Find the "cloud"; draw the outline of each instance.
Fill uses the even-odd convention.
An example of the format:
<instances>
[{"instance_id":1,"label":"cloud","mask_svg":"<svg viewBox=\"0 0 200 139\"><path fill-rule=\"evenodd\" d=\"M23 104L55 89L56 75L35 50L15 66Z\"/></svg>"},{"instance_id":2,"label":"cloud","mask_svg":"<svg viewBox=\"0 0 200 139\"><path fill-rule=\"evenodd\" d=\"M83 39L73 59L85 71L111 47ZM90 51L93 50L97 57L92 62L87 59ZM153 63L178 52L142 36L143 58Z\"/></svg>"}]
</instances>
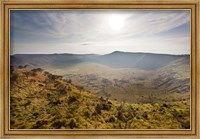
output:
<instances>
[{"instance_id":1,"label":"cloud","mask_svg":"<svg viewBox=\"0 0 200 139\"><path fill-rule=\"evenodd\" d=\"M125 32L130 36L139 35L141 36L154 35L156 35L155 34L171 30L186 23L190 21L190 18L189 11L149 11L151 12L146 12L141 15L136 14L128 18L126 24L127 22L127 29L129 29L132 33Z\"/></svg>"},{"instance_id":2,"label":"cloud","mask_svg":"<svg viewBox=\"0 0 200 139\"><path fill-rule=\"evenodd\" d=\"M190 15L190 10L120 10L106 10L48 10L11 10L11 45L17 47L18 47L22 42L25 48L25 44L35 46L39 44L43 45L45 50L49 43L60 46L64 47L63 43L67 46L70 45L75 47L71 48L79 49L78 45L79 46L89 47L93 45L93 46L100 47L103 45L112 47L114 50L116 45L121 45L125 44L132 45L136 44L141 41L146 45L148 45L144 43L150 40L158 41L161 45L164 41L166 44L166 39L171 40L174 47L173 43L177 45L180 44L185 46L183 47L188 47L187 43L183 44L183 37L190 38L190 31L180 31L186 28L176 29L181 26L186 24L189 29ZM115 14L122 16L125 24L122 29L118 32L114 32L111 27L108 23L110 16L117 15Z\"/></svg>"},{"instance_id":3,"label":"cloud","mask_svg":"<svg viewBox=\"0 0 200 139\"><path fill-rule=\"evenodd\" d=\"M83 43L80 45L86 46L90 44L87 43Z\"/></svg>"},{"instance_id":4,"label":"cloud","mask_svg":"<svg viewBox=\"0 0 200 139\"><path fill-rule=\"evenodd\" d=\"M109 11L108 13L99 11L94 11L96 12L90 11L60 11L17 11L11 11L11 25L15 31L15 29L19 30L40 35L48 35L56 37L61 37L69 35L74 35L93 34L97 34L102 35L109 34L105 29L110 30L105 20L112 12ZM126 25L124 31L121 33L128 34L153 34L169 30L181 25L190 21L189 11L147 11L142 14L136 14L140 11L136 11L124 11L117 13L127 17L125 20Z\"/></svg>"}]
</instances>

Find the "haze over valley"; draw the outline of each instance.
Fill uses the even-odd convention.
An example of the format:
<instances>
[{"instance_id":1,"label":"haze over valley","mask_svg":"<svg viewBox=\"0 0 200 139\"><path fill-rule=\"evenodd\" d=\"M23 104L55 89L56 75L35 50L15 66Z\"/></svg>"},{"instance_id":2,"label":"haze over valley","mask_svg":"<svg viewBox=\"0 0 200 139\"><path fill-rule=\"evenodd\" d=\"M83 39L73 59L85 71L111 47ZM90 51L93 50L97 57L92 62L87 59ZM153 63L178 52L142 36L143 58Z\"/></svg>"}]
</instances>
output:
<instances>
[{"instance_id":1,"label":"haze over valley","mask_svg":"<svg viewBox=\"0 0 200 139\"><path fill-rule=\"evenodd\" d=\"M175 101L185 100L189 100L190 92L190 55L171 55L163 54L141 53L136 53L115 51L115 52L103 55L87 54L37 54L33 55L29 54L25 54L15 55L11 56L11 65L18 66L23 65L21 66L27 65L28 68L41 68L53 74L62 75L64 80L71 80L75 84L83 87L99 96L112 99L133 103L149 103Z\"/></svg>"}]
</instances>

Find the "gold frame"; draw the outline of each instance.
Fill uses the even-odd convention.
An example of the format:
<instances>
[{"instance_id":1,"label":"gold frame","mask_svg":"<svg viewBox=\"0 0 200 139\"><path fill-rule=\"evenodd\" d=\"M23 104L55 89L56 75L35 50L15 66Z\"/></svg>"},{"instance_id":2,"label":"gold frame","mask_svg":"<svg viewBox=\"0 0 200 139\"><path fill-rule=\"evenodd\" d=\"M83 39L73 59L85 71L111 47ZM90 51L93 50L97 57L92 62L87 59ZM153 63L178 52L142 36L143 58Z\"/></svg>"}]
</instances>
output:
<instances>
[{"instance_id":1,"label":"gold frame","mask_svg":"<svg viewBox=\"0 0 200 139\"><path fill-rule=\"evenodd\" d=\"M31 0L27 2L26 0L4 0L0 1L1 7L0 34L0 65L2 65L0 69L0 125L0 137L5 138L17 138L21 137L24 138L48 136L49 139L52 136L62 137L69 138L97 138L105 137L109 139L116 138L146 137L157 138L169 137L172 138L185 138L196 139L200 138L200 118L199 120L200 112L200 57L200 52L199 23L200 23L199 19L200 11L199 13L200 0L181 0L158 0L156 1L150 0L87 0L82 1L80 0L72 1L74 0L54 0L56 1L46 0L41 1L39 0ZM191 117L191 121L192 125L190 130L66 130L9 130L9 109L9 104L9 50L9 9L191 9L191 54L192 82L191 86L192 90L191 95L191 111L192 109Z\"/></svg>"}]
</instances>

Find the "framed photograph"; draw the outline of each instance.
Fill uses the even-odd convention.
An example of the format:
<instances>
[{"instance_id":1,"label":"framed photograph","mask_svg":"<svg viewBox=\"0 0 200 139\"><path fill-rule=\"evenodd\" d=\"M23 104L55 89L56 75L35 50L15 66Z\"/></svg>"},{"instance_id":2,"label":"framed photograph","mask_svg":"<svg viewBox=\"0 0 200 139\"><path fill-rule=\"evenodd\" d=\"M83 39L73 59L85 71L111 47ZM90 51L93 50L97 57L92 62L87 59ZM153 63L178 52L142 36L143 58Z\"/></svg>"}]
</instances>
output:
<instances>
[{"instance_id":1,"label":"framed photograph","mask_svg":"<svg viewBox=\"0 0 200 139\"><path fill-rule=\"evenodd\" d=\"M199 31L199 0L191 1L151 1L147 0L137 1L106 0L64 1L59 0L51 1L44 0L40 1L34 0L28 1L2 0L1 5L1 41L0 47L1 65L0 75L1 123L1 138L40 137L83 138L100 138L105 137L110 139L117 138L143 137L160 138L199 138L200 131L199 126L199 86L200 82L199 71L200 60Z\"/></svg>"}]
</instances>

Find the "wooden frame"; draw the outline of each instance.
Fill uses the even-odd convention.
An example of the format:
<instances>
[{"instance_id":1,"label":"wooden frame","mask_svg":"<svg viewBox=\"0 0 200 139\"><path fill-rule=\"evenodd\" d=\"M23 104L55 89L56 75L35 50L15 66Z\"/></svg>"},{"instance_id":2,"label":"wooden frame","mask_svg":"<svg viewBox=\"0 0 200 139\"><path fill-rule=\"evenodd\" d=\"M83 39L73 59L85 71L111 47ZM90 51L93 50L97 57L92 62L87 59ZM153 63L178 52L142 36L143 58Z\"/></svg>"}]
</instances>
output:
<instances>
[{"instance_id":1,"label":"wooden frame","mask_svg":"<svg viewBox=\"0 0 200 139\"><path fill-rule=\"evenodd\" d=\"M77 1L70 0L64 1L60 0L52 1L46 1L48 0L41 1L33 0L29 1L17 0L5 0L0 2L1 4L1 34L0 55L0 65L2 65L0 71L0 97L1 101L0 113L1 129L0 131L1 137L9 137L13 138L22 137L33 137L52 136L67 137L92 138L100 137L115 138L145 137L160 138L164 137L187 138L199 138L200 130L199 126L200 126L199 116L200 112L200 93L200 66L199 25L199 0L189 1L153 1L145 0L139 1L129 0L131 1L111 0L106 1L104 0L99 0L91 1L93 0ZM192 125L191 130L75 130L71 131L59 130L9 130L9 122L8 111L9 105L9 93L8 95L9 87L9 25L9 9L191 9L191 31L192 35L191 46L191 52L192 74L192 85L191 83L192 93L191 97L192 101L192 114L191 119Z\"/></svg>"}]
</instances>

